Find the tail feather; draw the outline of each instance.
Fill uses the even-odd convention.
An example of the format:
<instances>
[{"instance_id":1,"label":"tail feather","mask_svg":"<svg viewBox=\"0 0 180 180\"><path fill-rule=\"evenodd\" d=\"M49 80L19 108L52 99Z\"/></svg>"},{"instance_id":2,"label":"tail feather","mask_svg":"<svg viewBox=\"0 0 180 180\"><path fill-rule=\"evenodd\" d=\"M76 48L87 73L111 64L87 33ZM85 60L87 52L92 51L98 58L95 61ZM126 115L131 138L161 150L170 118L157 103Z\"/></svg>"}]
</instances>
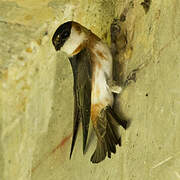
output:
<instances>
[{"instance_id":1,"label":"tail feather","mask_svg":"<svg viewBox=\"0 0 180 180\"><path fill-rule=\"evenodd\" d=\"M116 124L121 125L125 130L127 127L127 121L122 119L120 119L120 118L113 110L109 105L106 109L107 113L107 114L112 121L110 121L114 124Z\"/></svg>"},{"instance_id":2,"label":"tail feather","mask_svg":"<svg viewBox=\"0 0 180 180\"><path fill-rule=\"evenodd\" d=\"M125 128L126 128L126 121L120 119L114 112L110 106L108 106L102 110L97 120L97 125L98 126L94 127L98 138L96 148L91 158L91 162L94 163L98 163L105 159L105 158L107 155L110 159L111 157L111 153L116 153L116 145L119 145L120 147L121 141L120 137L118 134L116 129L116 125L118 124Z\"/></svg>"}]
</instances>

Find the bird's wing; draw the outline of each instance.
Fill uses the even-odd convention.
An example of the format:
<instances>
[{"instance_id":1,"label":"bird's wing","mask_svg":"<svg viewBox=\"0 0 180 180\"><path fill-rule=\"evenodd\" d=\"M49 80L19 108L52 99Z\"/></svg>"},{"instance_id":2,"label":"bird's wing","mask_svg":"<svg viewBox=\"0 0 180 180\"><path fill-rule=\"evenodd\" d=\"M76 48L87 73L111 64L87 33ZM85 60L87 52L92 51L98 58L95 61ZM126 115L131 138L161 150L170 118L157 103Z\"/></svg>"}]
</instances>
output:
<instances>
[{"instance_id":1,"label":"bird's wing","mask_svg":"<svg viewBox=\"0 0 180 180\"><path fill-rule=\"evenodd\" d=\"M111 153L116 153L116 145L121 145L121 140L119 135L117 131L117 125L121 125L125 130L127 127L127 121L120 118L109 105L102 109L100 114L97 118L97 123L95 127L94 128L96 132L97 137L98 137L97 141L97 145L95 150L91 158L91 162L94 163L98 163L105 159L105 158L107 155L110 159L111 157Z\"/></svg>"},{"instance_id":2,"label":"bird's wing","mask_svg":"<svg viewBox=\"0 0 180 180\"><path fill-rule=\"evenodd\" d=\"M82 51L75 56L69 58L72 67L74 79L74 116L73 129L72 146L71 144L70 159L74 148L78 130L79 122L82 121L83 137L83 154L85 151L88 134L88 131L90 118L91 98L91 79L92 75L91 64L91 58L90 53L88 49L83 49Z\"/></svg>"}]
</instances>

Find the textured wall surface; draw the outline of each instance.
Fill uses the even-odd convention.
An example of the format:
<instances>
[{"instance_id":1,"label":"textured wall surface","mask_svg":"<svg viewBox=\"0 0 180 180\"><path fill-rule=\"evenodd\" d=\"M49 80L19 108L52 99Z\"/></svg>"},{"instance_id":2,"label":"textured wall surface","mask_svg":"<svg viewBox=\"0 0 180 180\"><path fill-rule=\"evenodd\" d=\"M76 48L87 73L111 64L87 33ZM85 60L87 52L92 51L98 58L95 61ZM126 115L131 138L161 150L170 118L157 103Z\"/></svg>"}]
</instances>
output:
<instances>
[{"instance_id":1,"label":"textured wall surface","mask_svg":"<svg viewBox=\"0 0 180 180\"><path fill-rule=\"evenodd\" d=\"M7 180L73 180L85 179L104 180L176 180L180 179L180 60L179 55L180 45L180 4L179 0L166 1L162 0L145 3L141 0L134 1L126 0L84 0L80 1L54 0L0 0L0 138L0 180ZM120 63L122 71L116 72L117 76L125 78L133 69L141 67L136 74L137 81L132 83L117 97L116 110L131 121L129 128L125 131L121 128L122 146L117 148L117 153L96 166L89 161L95 147L95 136L89 144L86 155L82 155L82 133L80 129L72 159L68 160L71 142L73 114L73 95L72 88L73 84L71 68L66 56L62 52L57 53L52 45L51 40L53 33L60 24L68 20L74 20L84 25L110 44L110 26L114 18L125 18L121 24L121 31L126 38L126 45L122 47L121 38L117 39L116 47L118 52L115 58Z\"/></svg>"}]
</instances>

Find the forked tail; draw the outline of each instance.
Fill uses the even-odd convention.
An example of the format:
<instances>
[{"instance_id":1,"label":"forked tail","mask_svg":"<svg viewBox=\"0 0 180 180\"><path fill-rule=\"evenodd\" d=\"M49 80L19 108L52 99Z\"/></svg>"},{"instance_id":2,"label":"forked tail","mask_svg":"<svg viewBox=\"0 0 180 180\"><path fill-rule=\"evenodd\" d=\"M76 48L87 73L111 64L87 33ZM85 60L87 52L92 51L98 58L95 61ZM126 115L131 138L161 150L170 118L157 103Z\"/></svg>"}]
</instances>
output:
<instances>
[{"instance_id":1,"label":"forked tail","mask_svg":"<svg viewBox=\"0 0 180 180\"><path fill-rule=\"evenodd\" d=\"M110 158L111 158L111 153L116 153L116 146L118 143L120 147L121 143L121 140L119 135L118 134L116 129L117 125L121 125L124 129L126 129L127 123L127 121L120 119L110 106L108 106L103 109L102 110L100 114L97 118L98 118L96 122L97 122L95 127L94 127L98 138L97 143L96 149L91 158L92 163L98 163L105 159L106 155Z\"/></svg>"}]
</instances>

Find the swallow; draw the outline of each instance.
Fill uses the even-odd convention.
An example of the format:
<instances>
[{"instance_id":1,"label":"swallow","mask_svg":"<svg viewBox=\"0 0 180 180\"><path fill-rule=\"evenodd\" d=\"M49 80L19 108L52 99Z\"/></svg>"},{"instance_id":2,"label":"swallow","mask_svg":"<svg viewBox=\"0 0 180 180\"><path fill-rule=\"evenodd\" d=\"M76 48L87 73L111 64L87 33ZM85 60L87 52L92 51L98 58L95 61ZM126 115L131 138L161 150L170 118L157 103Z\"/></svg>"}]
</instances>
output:
<instances>
[{"instance_id":1,"label":"swallow","mask_svg":"<svg viewBox=\"0 0 180 180\"><path fill-rule=\"evenodd\" d=\"M120 137L116 130L117 125L119 125L126 129L127 121L122 119L115 113L113 109L114 99L114 94L117 90L117 88L114 89L109 82L113 82L112 75L112 56L110 50L107 45L97 36L89 30L83 26L76 22L72 21L68 21L58 27L54 34L52 38L52 42L54 46L56 51L60 50L66 53L69 59L72 68L74 80L74 111L73 132L70 156L71 157L74 147L78 131L79 123L82 122L83 142L83 153L85 152L89 126L90 120L92 121L93 127L97 136L97 143L96 148L91 158L91 163L98 163L105 159L106 155L111 159L111 153L116 153L116 145L120 145Z\"/></svg>"}]
</instances>

